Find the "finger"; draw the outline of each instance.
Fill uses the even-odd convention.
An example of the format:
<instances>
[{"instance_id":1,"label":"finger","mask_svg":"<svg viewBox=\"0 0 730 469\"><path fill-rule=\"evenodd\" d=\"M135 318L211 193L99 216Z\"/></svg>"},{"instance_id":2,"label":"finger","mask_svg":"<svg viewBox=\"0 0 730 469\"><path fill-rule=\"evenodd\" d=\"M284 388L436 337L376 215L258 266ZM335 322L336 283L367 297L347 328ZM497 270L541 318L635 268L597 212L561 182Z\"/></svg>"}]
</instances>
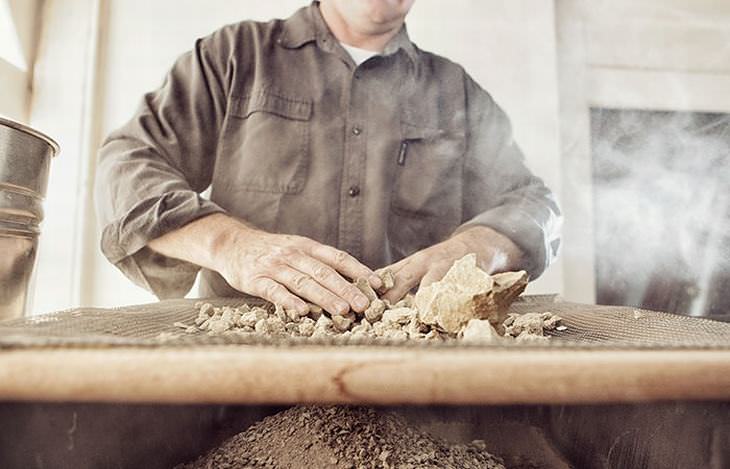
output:
<instances>
[{"instance_id":1,"label":"finger","mask_svg":"<svg viewBox=\"0 0 730 469\"><path fill-rule=\"evenodd\" d=\"M301 254L296 254L289 257L287 261L290 266L299 271L310 276L318 283L341 299L349 303L349 308L362 313L369 305L369 300L359 289L349 282L344 279L336 270L315 258Z\"/></svg>"},{"instance_id":2,"label":"finger","mask_svg":"<svg viewBox=\"0 0 730 469\"><path fill-rule=\"evenodd\" d=\"M305 315L309 309L308 305L301 299L293 294L283 286L272 279L264 277L258 277L251 283L251 287L248 293L258 296L270 302L281 306L286 310L294 310L300 315Z\"/></svg>"},{"instance_id":3,"label":"finger","mask_svg":"<svg viewBox=\"0 0 730 469\"><path fill-rule=\"evenodd\" d=\"M394 287L385 294L383 298L388 300L392 305L400 300L415 287L419 284L426 272L427 267L421 257L412 256L408 258L408 262L403 263L400 269L394 272L395 283Z\"/></svg>"},{"instance_id":4,"label":"finger","mask_svg":"<svg viewBox=\"0 0 730 469\"><path fill-rule=\"evenodd\" d=\"M423 288L435 282L442 280L444 276L445 276L449 269L449 264L437 264L429 268L426 273L423 277L420 283L419 288Z\"/></svg>"},{"instance_id":5,"label":"finger","mask_svg":"<svg viewBox=\"0 0 730 469\"><path fill-rule=\"evenodd\" d=\"M345 315L350 309L349 304L322 286L310 276L305 273L287 266L275 270L272 277L297 295L323 308L331 314L336 315Z\"/></svg>"},{"instance_id":6,"label":"finger","mask_svg":"<svg viewBox=\"0 0 730 469\"><path fill-rule=\"evenodd\" d=\"M404 258L399 261L388 266L383 267L377 270L376 273L383 271L387 269L391 271L391 273L396 274L394 273L404 268L402 267L410 262L411 262L411 256Z\"/></svg>"},{"instance_id":7,"label":"finger","mask_svg":"<svg viewBox=\"0 0 730 469\"><path fill-rule=\"evenodd\" d=\"M399 301L403 296L399 291L403 289L399 287L405 282L399 278L399 274L408 264L412 262L411 256L408 256L393 264L384 268L389 269L393 275L394 282L394 286L390 289L382 294L381 298L392 303Z\"/></svg>"},{"instance_id":8,"label":"finger","mask_svg":"<svg viewBox=\"0 0 730 469\"><path fill-rule=\"evenodd\" d=\"M351 279L366 278L374 289L378 289L382 287L382 281L372 270L358 261L357 259L346 252L329 246L313 242L308 248L307 252L314 257L338 271Z\"/></svg>"}]
</instances>

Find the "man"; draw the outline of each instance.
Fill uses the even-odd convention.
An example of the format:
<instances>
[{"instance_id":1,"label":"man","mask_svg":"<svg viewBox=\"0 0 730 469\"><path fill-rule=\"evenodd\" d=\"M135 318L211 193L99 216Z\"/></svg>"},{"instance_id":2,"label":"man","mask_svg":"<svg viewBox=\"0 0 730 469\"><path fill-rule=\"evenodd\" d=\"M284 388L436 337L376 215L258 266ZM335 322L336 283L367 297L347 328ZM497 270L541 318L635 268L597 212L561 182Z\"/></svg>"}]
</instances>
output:
<instances>
[{"instance_id":1,"label":"man","mask_svg":"<svg viewBox=\"0 0 730 469\"><path fill-rule=\"evenodd\" d=\"M195 49L178 60L160 89L146 95L138 112L128 124L110 135L101 150L96 189L97 208L103 225L102 252L131 279L162 298L185 295L202 266L202 296L231 296L242 291L302 312L313 302L333 314L365 310L368 300L347 280L365 276L376 289L382 285L372 270L390 265L397 282L387 296L393 302L415 287L440 279L456 258L475 252L481 266L489 272L524 269L537 278L554 256L558 242L553 229L559 211L548 188L525 167L523 156L512 139L508 117L460 66L417 48L409 39L403 22L414 0L323 0L301 9L290 18L266 23L245 22L225 27L196 43ZM199 195L210 187L210 198Z\"/></svg>"}]
</instances>

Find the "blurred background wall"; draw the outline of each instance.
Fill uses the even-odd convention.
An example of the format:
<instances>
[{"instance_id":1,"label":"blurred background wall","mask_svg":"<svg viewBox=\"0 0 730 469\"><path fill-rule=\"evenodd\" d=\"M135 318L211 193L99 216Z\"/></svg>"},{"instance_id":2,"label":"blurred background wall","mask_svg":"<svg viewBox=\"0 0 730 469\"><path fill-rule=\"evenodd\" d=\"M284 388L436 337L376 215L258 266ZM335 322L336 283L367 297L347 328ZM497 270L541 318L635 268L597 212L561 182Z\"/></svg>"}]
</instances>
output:
<instances>
[{"instance_id":1,"label":"blurred background wall","mask_svg":"<svg viewBox=\"0 0 730 469\"><path fill-rule=\"evenodd\" d=\"M590 302L603 298L643 305L644 296L611 297L609 285L632 274L608 262L622 253L635 260L643 252L642 243L656 245L657 239L626 232L638 252L626 252L625 243L611 244L616 227L600 222L616 216L599 201L618 196L596 172L595 162L613 161L610 155L618 154L612 136L629 118L619 111L640 110L713 114L715 121L730 112L730 5L725 0L554 0L452 0L417 0L408 22L410 37L422 48L447 56L460 64L495 97L512 118L517 139L526 154L530 166L558 194L565 212L564 245L559 261L529 289L532 293L556 292L571 300ZM158 87L175 58L192 47L194 40L225 24L246 19L264 20L287 16L307 2L294 0L272 2L207 0L38 0L27 18L38 18L38 40L30 54L32 70L18 80L27 80L27 105L16 115L57 138L63 150L52 169L37 275L34 310L40 312L80 305L106 306L154 300L149 294L133 286L101 256L91 198L96 147L104 136L131 116L144 92ZM646 143L636 148L630 161L639 161L643 152L658 153ZM631 174L643 173L665 163L631 166ZM614 127L598 125L611 109L620 113L612 116ZM671 170L666 183L674 187L688 181L675 181ZM694 277L713 278L712 266ZM659 213L667 207L649 205L648 212ZM620 194L624 203L634 195L628 189ZM670 199L692 206L692 197ZM726 255L727 244L719 240L719 254ZM676 190L688 193L697 189L691 185ZM648 288L649 274L644 275L643 291ZM649 126L642 134L659 131ZM692 232L695 238L710 235ZM657 225L651 231L668 229Z\"/></svg>"},{"instance_id":2,"label":"blurred background wall","mask_svg":"<svg viewBox=\"0 0 730 469\"><path fill-rule=\"evenodd\" d=\"M0 95L0 113L5 116L16 120L28 121L30 106L32 73L35 60L41 23L40 16L41 0L0 0L0 73L2 88Z\"/></svg>"}]
</instances>

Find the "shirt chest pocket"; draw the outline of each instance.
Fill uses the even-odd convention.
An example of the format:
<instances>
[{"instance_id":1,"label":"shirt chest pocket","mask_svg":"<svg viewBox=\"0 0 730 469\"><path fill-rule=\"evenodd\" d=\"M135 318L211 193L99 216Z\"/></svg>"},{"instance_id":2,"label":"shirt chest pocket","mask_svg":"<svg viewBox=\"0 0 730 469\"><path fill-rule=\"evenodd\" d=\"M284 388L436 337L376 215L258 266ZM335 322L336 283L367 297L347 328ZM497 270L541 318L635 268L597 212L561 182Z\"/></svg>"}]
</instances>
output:
<instances>
[{"instance_id":1,"label":"shirt chest pocket","mask_svg":"<svg viewBox=\"0 0 730 469\"><path fill-rule=\"evenodd\" d=\"M392 208L395 214L408 217L427 218L437 218L445 222L461 220L463 176L463 156L465 149L464 133L420 126L401 122L401 144L395 168L396 174L392 198Z\"/></svg>"},{"instance_id":2,"label":"shirt chest pocket","mask_svg":"<svg viewBox=\"0 0 730 469\"><path fill-rule=\"evenodd\" d=\"M290 194L301 192L306 182L309 163L309 137L312 108L311 100L288 96L267 91L258 91L248 96L240 97L233 97L230 103L229 116L222 142L223 149L221 154L227 162L225 170L233 172L228 176L235 184L234 190L253 191Z\"/></svg>"}]
</instances>

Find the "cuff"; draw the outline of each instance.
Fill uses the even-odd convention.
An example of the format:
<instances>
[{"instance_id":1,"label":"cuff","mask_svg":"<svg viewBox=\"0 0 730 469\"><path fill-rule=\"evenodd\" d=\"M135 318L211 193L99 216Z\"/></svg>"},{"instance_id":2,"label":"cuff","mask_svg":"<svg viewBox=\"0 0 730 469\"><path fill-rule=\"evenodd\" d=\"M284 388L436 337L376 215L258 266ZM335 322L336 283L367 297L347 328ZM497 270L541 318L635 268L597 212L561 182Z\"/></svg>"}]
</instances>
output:
<instances>
[{"instance_id":1,"label":"cuff","mask_svg":"<svg viewBox=\"0 0 730 469\"><path fill-rule=\"evenodd\" d=\"M537 279L545 270L555 257L559 243L559 237L551 232L549 226L552 222L542 223L527 213L508 206L500 206L480 214L463 224L456 230L455 234L475 226L486 226L507 237L523 251L526 259L526 264L523 268L528 272L531 281Z\"/></svg>"},{"instance_id":2,"label":"cuff","mask_svg":"<svg viewBox=\"0 0 730 469\"><path fill-rule=\"evenodd\" d=\"M189 223L210 214L224 212L222 208L193 191L174 191L158 197L144 200L137 204L122 218L107 225L102 231L101 248L104 255L131 280L136 284L150 291L161 299L184 296L191 289L199 269L197 265L164 256L146 247L149 241L156 239Z\"/></svg>"}]
</instances>

